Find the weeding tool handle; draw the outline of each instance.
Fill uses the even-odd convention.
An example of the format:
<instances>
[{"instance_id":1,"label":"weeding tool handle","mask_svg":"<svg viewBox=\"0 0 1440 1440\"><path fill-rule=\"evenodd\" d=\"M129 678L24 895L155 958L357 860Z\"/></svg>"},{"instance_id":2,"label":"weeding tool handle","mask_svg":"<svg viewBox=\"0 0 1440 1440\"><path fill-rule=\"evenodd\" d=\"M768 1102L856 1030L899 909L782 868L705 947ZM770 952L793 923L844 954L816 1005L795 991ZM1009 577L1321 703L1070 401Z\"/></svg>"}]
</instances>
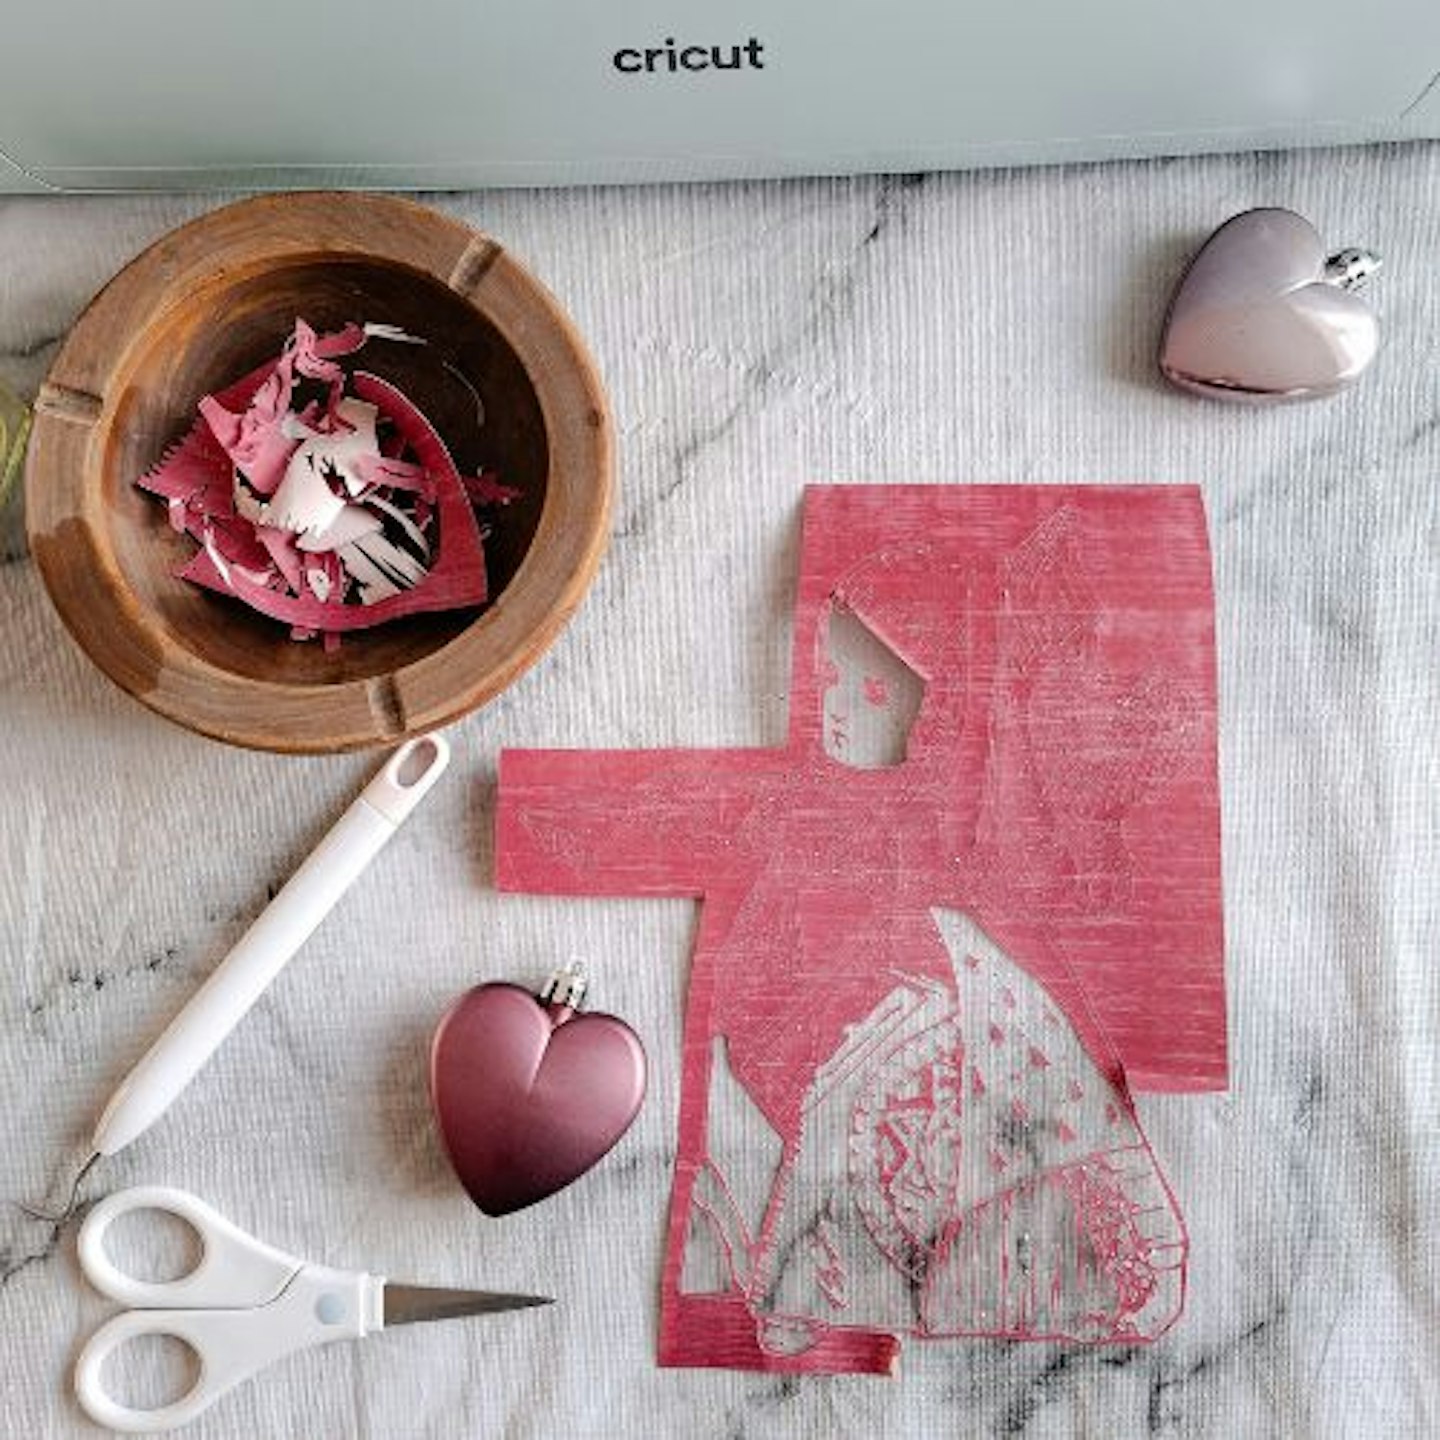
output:
<instances>
[{"instance_id":1,"label":"weeding tool handle","mask_svg":"<svg viewBox=\"0 0 1440 1440\"><path fill-rule=\"evenodd\" d=\"M424 796L449 763L449 745L440 734L428 734L401 745L123 1081L101 1116L91 1145L98 1154L114 1155L148 1129L170 1106Z\"/></svg>"}]
</instances>

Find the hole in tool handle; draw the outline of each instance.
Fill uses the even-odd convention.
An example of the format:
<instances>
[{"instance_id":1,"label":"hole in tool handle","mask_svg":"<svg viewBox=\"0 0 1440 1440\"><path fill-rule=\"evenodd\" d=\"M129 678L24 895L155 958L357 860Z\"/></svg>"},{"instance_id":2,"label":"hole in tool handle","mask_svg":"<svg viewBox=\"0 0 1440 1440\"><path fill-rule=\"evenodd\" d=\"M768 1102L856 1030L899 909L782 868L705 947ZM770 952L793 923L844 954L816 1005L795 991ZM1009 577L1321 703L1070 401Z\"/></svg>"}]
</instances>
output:
<instances>
[{"instance_id":1,"label":"hole in tool handle","mask_svg":"<svg viewBox=\"0 0 1440 1440\"><path fill-rule=\"evenodd\" d=\"M412 739L398 748L362 793L362 798L394 824L400 824L429 790L448 766L451 754L449 744L441 734L433 732Z\"/></svg>"},{"instance_id":2,"label":"hole in tool handle","mask_svg":"<svg viewBox=\"0 0 1440 1440\"><path fill-rule=\"evenodd\" d=\"M397 751L395 770L395 783L407 790L422 781L437 764L443 769L449 755L442 752L435 736L425 735L410 742Z\"/></svg>"}]
</instances>

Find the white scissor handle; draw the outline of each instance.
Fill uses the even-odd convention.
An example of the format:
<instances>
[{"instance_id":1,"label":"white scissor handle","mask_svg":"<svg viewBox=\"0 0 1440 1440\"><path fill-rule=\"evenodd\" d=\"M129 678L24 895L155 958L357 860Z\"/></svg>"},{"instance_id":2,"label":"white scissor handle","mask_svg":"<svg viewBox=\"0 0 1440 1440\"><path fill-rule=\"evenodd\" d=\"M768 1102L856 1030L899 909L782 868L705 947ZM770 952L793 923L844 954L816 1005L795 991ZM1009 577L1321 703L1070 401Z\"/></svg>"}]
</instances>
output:
<instances>
[{"instance_id":1,"label":"white scissor handle","mask_svg":"<svg viewBox=\"0 0 1440 1440\"><path fill-rule=\"evenodd\" d=\"M155 1432L188 1423L242 1381L289 1353L333 1340L360 1337L383 1327L383 1281L374 1276L307 1265L298 1270L278 1298L252 1309L129 1310L108 1321L87 1342L76 1363L75 1390L82 1407L99 1424L127 1433ZM190 1391L174 1402L147 1411L124 1405L104 1389L101 1376L110 1354L134 1339L153 1335L171 1336L187 1344L199 1359L199 1374Z\"/></svg>"},{"instance_id":2,"label":"white scissor handle","mask_svg":"<svg viewBox=\"0 0 1440 1440\"><path fill-rule=\"evenodd\" d=\"M79 1232L78 1251L82 1271L97 1290L122 1303L142 1308L186 1309L195 1307L241 1309L264 1305L278 1295L302 1267L301 1261L252 1237L193 1194L171 1187L146 1185L114 1193L96 1205L87 1216ZM118 1269L104 1247L108 1228L123 1215L149 1210L170 1213L191 1225L199 1236L203 1251L196 1268L176 1280L145 1281Z\"/></svg>"}]
</instances>

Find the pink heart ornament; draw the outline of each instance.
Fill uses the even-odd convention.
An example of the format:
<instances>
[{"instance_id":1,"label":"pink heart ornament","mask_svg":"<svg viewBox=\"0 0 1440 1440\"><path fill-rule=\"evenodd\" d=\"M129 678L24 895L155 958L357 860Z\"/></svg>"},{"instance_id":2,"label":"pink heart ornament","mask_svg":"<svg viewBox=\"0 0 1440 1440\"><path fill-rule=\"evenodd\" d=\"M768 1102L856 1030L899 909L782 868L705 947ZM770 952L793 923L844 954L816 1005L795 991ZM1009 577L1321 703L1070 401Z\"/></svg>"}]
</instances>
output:
<instances>
[{"instance_id":1,"label":"pink heart ornament","mask_svg":"<svg viewBox=\"0 0 1440 1440\"><path fill-rule=\"evenodd\" d=\"M1378 324L1370 307L1353 292L1379 265L1369 252L1349 250L1328 258L1317 231L1308 221L1286 209L1268 208L1247 211L1226 222L1207 240L1176 289L1167 318L1160 356L1160 370L1178 387L1213 398L1255 403L1329 396L1353 382L1373 359L1379 344Z\"/></svg>"},{"instance_id":2,"label":"pink heart ornament","mask_svg":"<svg viewBox=\"0 0 1440 1440\"><path fill-rule=\"evenodd\" d=\"M442 1017L432 1041L430 1079L432 1104L446 1152L464 1188L481 1211L493 1217L509 1214L549 1196L583 1175L617 1143L637 1114L646 1092L646 1057L639 1040L628 1024L608 1014L575 1014L579 994L545 1002L519 986L494 982L469 990Z\"/></svg>"}]
</instances>

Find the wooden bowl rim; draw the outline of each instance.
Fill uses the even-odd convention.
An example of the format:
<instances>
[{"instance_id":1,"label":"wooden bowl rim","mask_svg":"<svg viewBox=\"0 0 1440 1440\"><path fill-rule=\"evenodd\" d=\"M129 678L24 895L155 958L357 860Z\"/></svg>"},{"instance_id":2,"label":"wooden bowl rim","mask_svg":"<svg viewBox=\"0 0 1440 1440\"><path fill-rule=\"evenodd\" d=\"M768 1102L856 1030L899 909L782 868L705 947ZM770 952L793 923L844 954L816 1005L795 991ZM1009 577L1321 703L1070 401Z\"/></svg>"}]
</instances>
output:
<instances>
[{"instance_id":1,"label":"wooden bowl rim","mask_svg":"<svg viewBox=\"0 0 1440 1440\"><path fill-rule=\"evenodd\" d=\"M549 292L493 239L460 220L399 197L324 191L256 197L218 208L164 235L127 265L92 300L66 338L37 397L26 477L27 532L44 583L67 631L108 676L153 710L200 733L243 746L292 753L344 751L391 743L453 721L498 694L544 653L580 602L604 553L613 498L613 439L608 405L592 360L570 320ZM455 292L497 331L521 364L539 402L549 454L546 493L534 535L518 569L495 602L460 633L420 659L380 675L332 683L288 684L238 675L211 664L171 638L157 618L140 604L120 568L103 511L103 457L128 376L149 353L149 327L199 288L235 283L243 272L270 266L363 262L414 270ZM81 594L65 582L77 565L93 567L92 584Z\"/></svg>"}]
</instances>

